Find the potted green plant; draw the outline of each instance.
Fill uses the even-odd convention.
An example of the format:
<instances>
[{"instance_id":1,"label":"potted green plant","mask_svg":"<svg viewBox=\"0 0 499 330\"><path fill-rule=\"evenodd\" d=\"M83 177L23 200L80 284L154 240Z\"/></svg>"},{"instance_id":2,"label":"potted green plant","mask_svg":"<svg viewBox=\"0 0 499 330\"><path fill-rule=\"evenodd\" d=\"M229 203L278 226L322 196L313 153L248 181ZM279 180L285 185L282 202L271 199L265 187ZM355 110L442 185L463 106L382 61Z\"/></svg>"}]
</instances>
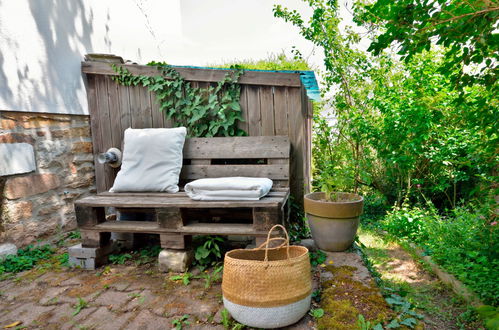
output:
<instances>
[{"instance_id":1,"label":"potted green plant","mask_svg":"<svg viewBox=\"0 0 499 330\"><path fill-rule=\"evenodd\" d=\"M312 236L316 244L320 249L334 252L347 250L354 241L359 223L359 219L363 209L363 197L355 193L333 192L313 192L304 196L304 206L310 227Z\"/></svg>"}]
</instances>

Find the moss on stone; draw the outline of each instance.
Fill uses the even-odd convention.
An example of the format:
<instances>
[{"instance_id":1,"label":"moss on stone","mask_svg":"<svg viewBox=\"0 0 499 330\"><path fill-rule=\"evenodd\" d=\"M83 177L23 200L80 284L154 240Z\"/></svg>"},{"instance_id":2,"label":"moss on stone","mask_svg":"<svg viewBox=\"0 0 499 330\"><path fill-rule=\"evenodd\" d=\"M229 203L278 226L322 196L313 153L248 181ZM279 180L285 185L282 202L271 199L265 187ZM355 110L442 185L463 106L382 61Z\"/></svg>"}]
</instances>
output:
<instances>
[{"instance_id":1,"label":"moss on stone","mask_svg":"<svg viewBox=\"0 0 499 330\"><path fill-rule=\"evenodd\" d=\"M388 305L373 281L367 285L353 279L353 275L356 268L351 266L327 266L325 269L333 274L333 278L322 283L322 295L321 306L325 312L324 316L318 321L318 329L357 329L357 325L358 315L362 314L371 324L383 323L395 317L395 314Z\"/></svg>"}]
</instances>

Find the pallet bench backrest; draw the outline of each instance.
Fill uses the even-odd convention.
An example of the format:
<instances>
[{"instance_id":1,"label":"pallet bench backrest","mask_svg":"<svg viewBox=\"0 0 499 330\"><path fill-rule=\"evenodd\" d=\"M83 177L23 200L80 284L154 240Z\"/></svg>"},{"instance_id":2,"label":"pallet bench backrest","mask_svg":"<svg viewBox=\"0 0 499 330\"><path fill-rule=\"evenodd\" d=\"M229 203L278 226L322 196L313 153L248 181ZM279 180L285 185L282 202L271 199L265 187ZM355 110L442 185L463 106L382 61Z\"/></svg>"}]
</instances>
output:
<instances>
[{"instance_id":1,"label":"pallet bench backrest","mask_svg":"<svg viewBox=\"0 0 499 330\"><path fill-rule=\"evenodd\" d=\"M256 136L254 137L231 137L197 138L186 139L183 151L184 163L180 177L181 185L196 179L237 176L256 177L263 177L270 178L274 183L274 187L289 187L289 170L290 144L288 136Z\"/></svg>"}]
</instances>

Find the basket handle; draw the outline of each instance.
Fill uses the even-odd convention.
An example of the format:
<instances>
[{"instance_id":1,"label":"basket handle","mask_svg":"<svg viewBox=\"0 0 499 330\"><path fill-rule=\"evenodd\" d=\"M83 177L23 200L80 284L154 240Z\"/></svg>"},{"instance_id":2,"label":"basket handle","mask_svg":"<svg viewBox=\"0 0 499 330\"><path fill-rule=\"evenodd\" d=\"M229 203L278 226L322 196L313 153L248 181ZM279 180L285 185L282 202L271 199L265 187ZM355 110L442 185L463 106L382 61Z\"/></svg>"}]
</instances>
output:
<instances>
[{"instance_id":1,"label":"basket handle","mask_svg":"<svg viewBox=\"0 0 499 330\"><path fill-rule=\"evenodd\" d=\"M281 244L283 245L286 244L286 250L288 259L290 259L289 250L289 237L287 231L285 227L279 224L276 224L269 230L265 244L265 256L264 261L267 262L268 260L268 250L269 250L268 246L271 240L270 236L273 231L277 228L281 228L284 234L285 234L285 238L280 237L282 238L280 239L285 239L285 243Z\"/></svg>"},{"instance_id":2,"label":"basket handle","mask_svg":"<svg viewBox=\"0 0 499 330\"><path fill-rule=\"evenodd\" d=\"M286 238L282 237L273 237L275 238L270 238L269 242L272 241L283 241L279 246L273 247L276 248L281 248L285 246L286 244ZM261 250L267 243L267 241L265 241L259 246L254 249L256 250Z\"/></svg>"}]
</instances>

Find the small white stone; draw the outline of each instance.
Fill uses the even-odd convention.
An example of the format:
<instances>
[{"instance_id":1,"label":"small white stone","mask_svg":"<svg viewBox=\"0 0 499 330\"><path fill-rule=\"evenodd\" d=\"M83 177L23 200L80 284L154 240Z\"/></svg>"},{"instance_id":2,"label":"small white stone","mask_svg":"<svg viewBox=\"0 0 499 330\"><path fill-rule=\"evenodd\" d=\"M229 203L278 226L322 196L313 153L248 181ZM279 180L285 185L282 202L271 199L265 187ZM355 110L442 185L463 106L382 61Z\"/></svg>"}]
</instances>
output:
<instances>
[{"instance_id":1,"label":"small white stone","mask_svg":"<svg viewBox=\"0 0 499 330\"><path fill-rule=\"evenodd\" d=\"M160 252L158 258L159 270L163 272L173 271L176 272L183 272L187 271L189 267L193 260L194 254L193 250L181 250L165 249Z\"/></svg>"},{"instance_id":2,"label":"small white stone","mask_svg":"<svg viewBox=\"0 0 499 330\"><path fill-rule=\"evenodd\" d=\"M0 244L0 260L2 260L6 258L6 256L11 255L17 255L17 248L14 244L8 243L4 243L6 244Z\"/></svg>"}]
</instances>

